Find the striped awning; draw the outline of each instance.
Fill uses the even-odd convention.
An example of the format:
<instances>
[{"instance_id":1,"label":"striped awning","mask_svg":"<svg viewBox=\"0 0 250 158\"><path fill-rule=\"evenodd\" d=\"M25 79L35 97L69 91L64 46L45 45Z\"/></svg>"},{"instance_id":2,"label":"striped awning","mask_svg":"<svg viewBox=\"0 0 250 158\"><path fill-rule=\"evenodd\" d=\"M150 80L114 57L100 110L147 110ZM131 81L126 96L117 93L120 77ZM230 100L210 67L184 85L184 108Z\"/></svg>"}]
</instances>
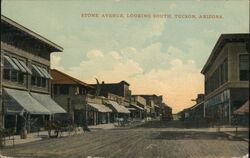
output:
<instances>
[{"instance_id":1,"label":"striped awning","mask_svg":"<svg viewBox=\"0 0 250 158\"><path fill-rule=\"evenodd\" d=\"M107 103L108 104L112 106L115 111L115 112L120 113L130 113L130 112L127 108L123 106L118 104L118 103L114 101L108 100Z\"/></svg>"},{"instance_id":2,"label":"striped awning","mask_svg":"<svg viewBox=\"0 0 250 158\"><path fill-rule=\"evenodd\" d=\"M6 114L19 113L23 112L23 111L27 112L31 114L50 114L52 113L34 98L26 91L18 90L14 89L4 88L4 109Z\"/></svg>"},{"instance_id":3,"label":"striped awning","mask_svg":"<svg viewBox=\"0 0 250 158\"><path fill-rule=\"evenodd\" d=\"M46 94L36 93L31 93L32 97L33 97L40 103L47 108L50 112L54 114L59 113L66 113L66 111L52 99L50 95Z\"/></svg>"},{"instance_id":4,"label":"striped awning","mask_svg":"<svg viewBox=\"0 0 250 158\"><path fill-rule=\"evenodd\" d=\"M135 104L131 103L130 105L139 110L143 110L141 111L145 110L141 107Z\"/></svg>"},{"instance_id":5,"label":"striped awning","mask_svg":"<svg viewBox=\"0 0 250 158\"><path fill-rule=\"evenodd\" d=\"M108 112L112 112L112 110L104 105L102 104L90 103L86 103L97 111L100 112L105 112L103 113Z\"/></svg>"}]
</instances>

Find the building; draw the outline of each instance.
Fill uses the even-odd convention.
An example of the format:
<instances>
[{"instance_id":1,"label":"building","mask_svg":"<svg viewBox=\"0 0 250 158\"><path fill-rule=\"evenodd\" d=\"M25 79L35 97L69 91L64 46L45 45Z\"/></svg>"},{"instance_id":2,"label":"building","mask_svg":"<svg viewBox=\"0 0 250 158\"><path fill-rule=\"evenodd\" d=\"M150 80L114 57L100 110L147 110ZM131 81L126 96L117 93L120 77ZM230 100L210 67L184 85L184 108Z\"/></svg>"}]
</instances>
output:
<instances>
[{"instance_id":1,"label":"building","mask_svg":"<svg viewBox=\"0 0 250 158\"><path fill-rule=\"evenodd\" d=\"M119 112L117 111L118 109L117 110L113 110L113 113L111 113L111 122L115 122L117 118L121 118L126 119L130 116L130 113L135 109L127 109L130 107L131 97L131 91L129 88L130 84L125 81L120 81L122 82L114 83L109 83L101 82L103 83L92 84L97 90L97 91L96 95L99 96L106 98L112 102L116 102L119 107L119 109L124 109ZM108 106L113 109L118 106L109 103L105 105L107 105ZM124 106L122 107L119 106Z\"/></svg>"},{"instance_id":2,"label":"building","mask_svg":"<svg viewBox=\"0 0 250 158\"><path fill-rule=\"evenodd\" d=\"M204 117L204 110L205 112L204 105L204 94L198 94L196 100L195 98L196 104L191 107L186 109L186 113L187 111L189 116L186 120L187 123L187 120L190 124L188 125L191 127L197 127L195 128L207 126L207 122Z\"/></svg>"},{"instance_id":3,"label":"building","mask_svg":"<svg viewBox=\"0 0 250 158\"><path fill-rule=\"evenodd\" d=\"M158 96L154 94L147 95L145 94L138 94L135 96L140 96L144 98L145 98L147 107L150 110L147 113L148 116L151 117L156 118L154 117L159 117L162 109L164 105L163 102L162 96Z\"/></svg>"},{"instance_id":4,"label":"building","mask_svg":"<svg viewBox=\"0 0 250 158\"><path fill-rule=\"evenodd\" d=\"M52 68L51 73L51 74L53 78L52 83L52 95L54 100L66 111L67 111L71 118L72 122L73 122L79 125L81 124L82 125L86 119L87 115L85 110L84 110L86 105L87 99L87 94L89 94L94 93L95 89L91 86L83 82L64 73L58 70Z\"/></svg>"},{"instance_id":5,"label":"building","mask_svg":"<svg viewBox=\"0 0 250 158\"><path fill-rule=\"evenodd\" d=\"M92 86L96 87L98 90L98 94L99 96L103 96L108 98L108 95L113 94L122 98L122 102L123 106L129 107L130 102L131 98L131 90L129 88L130 84L125 81L120 81L122 82L114 83L107 83L103 82L100 84L93 84Z\"/></svg>"},{"instance_id":6,"label":"building","mask_svg":"<svg viewBox=\"0 0 250 158\"><path fill-rule=\"evenodd\" d=\"M214 47L208 59L201 72L205 77L205 97L204 102L205 110L205 114L204 114L206 118L212 118L219 122L223 124L231 124L233 113L231 113L249 99L249 34L222 34L219 38Z\"/></svg>"},{"instance_id":7,"label":"building","mask_svg":"<svg viewBox=\"0 0 250 158\"><path fill-rule=\"evenodd\" d=\"M146 117L147 115L147 108L146 99L140 96L136 95L132 95L131 98L131 104L130 102L131 108L130 106L131 112L131 118L137 118L142 119Z\"/></svg>"},{"instance_id":8,"label":"building","mask_svg":"<svg viewBox=\"0 0 250 158\"><path fill-rule=\"evenodd\" d=\"M169 121L173 119L172 108L164 103L162 103L161 110L161 120L165 121Z\"/></svg>"},{"instance_id":9,"label":"building","mask_svg":"<svg viewBox=\"0 0 250 158\"><path fill-rule=\"evenodd\" d=\"M10 19L2 15L1 16L1 68L0 85L1 105L0 109L1 121L0 125L6 128L14 129L14 131L18 133L20 129L26 127L28 131L32 131L43 126L45 119L53 119L54 114L62 113L66 113L59 105L54 102L50 96L51 82L52 77L50 74L50 54L54 52L62 52L63 48L34 32Z\"/></svg>"}]
</instances>

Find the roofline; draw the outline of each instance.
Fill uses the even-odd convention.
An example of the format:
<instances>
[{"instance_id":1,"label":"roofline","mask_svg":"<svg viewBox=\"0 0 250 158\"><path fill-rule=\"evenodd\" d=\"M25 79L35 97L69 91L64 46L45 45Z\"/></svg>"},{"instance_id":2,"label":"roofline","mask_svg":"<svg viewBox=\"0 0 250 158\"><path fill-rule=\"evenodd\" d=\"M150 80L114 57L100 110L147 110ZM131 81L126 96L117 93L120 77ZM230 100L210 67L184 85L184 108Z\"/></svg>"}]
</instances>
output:
<instances>
[{"instance_id":1,"label":"roofline","mask_svg":"<svg viewBox=\"0 0 250 158\"><path fill-rule=\"evenodd\" d=\"M122 81L115 83L105 83L104 81L100 82L100 84L107 85L116 85L122 83L124 83L129 86L131 85L127 82L123 80ZM94 86L98 84L96 83L94 84L89 84Z\"/></svg>"},{"instance_id":2,"label":"roofline","mask_svg":"<svg viewBox=\"0 0 250 158\"><path fill-rule=\"evenodd\" d=\"M199 103L194 105L195 106L190 107L191 110L195 109L196 107L202 104L204 104L204 101L203 101Z\"/></svg>"},{"instance_id":3,"label":"roofline","mask_svg":"<svg viewBox=\"0 0 250 158\"><path fill-rule=\"evenodd\" d=\"M56 49L57 49L58 52L62 52L63 50L64 49L60 46L51 41L29 29L14 21L9 18L5 17L7 16L1 15L1 22L2 20L4 21L15 27L31 36L32 37L34 37L43 42L47 44Z\"/></svg>"},{"instance_id":4,"label":"roofline","mask_svg":"<svg viewBox=\"0 0 250 158\"><path fill-rule=\"evenodd\" d=\"M249 39L249 33L236 33L234 34L221 34L214 47L210 55L202 69L201 72L203 75L206 72L210 65L213 60L213 59L215 56L217 51L219 51L220 47L222 47L227 43L234 42L232 41L228 41L231 39L247 39L245 40ZM226 43L223 43L224 42Z\"/></svg>"},{"instance_id":5,"label":"roofline","mask_svg":"<svg viewBox=\"0 0 250 158\"><path fill-rule=\"evenodd\" d=\"M88 84L73 77L67 74L56 69L51 69L51 71L55 71L69 78L78 84L91 88L95 88L94 87ZM84 85L85 84L87 85Z\"/></svg>"}]
</instances>

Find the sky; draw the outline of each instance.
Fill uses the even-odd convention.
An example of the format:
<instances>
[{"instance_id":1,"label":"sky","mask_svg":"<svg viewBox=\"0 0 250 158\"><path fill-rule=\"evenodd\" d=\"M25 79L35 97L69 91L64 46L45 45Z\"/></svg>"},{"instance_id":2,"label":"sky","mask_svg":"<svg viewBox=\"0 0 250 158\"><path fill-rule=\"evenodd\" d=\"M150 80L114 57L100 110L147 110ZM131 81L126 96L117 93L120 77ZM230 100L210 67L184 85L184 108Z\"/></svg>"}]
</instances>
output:
<instances>
[{"instance_id":1,"label":"sky","mask_svg":"<svg viewBox=\"0 0 250 158\"><path fill-rule=\"evenodd\" d=\"M2 0L2 14L63 47L63 52L55 52L51 54L51 67L62 71L87 83L96 83L95 78L106 83L124 80L128 82L133 94L150 94L163 95L164 102L168 105L172 107L174 113L191 106L195 104L191 99L195 99L198 93L204 93L204 77L200 72L211 52L217 40L222 33L249 33L249 0L223 0L219 1L215 0L146 0L131 1L119 0L109 0L105 1L89 0L84 1L78 0ZM149 14L151 18L144 18L127 17L127 14ZM123 14L124 18L116 17L114 18L102 17L102 14ZM153 14L168 14L172 18L153 18ZM200 15L217 15L223 18L199 18ZM195 15L197 18L176 18L176 15ZM82 17L84 13L98 14L100 17Z\"/></svg>"}]
</instances>

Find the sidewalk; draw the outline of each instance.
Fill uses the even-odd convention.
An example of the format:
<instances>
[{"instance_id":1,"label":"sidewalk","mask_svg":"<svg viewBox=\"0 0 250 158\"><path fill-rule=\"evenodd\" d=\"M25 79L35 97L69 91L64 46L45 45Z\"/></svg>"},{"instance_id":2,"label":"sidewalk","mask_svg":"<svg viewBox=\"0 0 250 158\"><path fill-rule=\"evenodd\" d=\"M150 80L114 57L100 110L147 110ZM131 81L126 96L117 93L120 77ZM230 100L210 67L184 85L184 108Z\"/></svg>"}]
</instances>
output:
<instances>
[{"instance_id":1,"label":"sidewalk","mask_svg":"<svg viewBox=\"0 0 250 158\"><path fill-rule=\"evenodd\" d=\"M236 129L233 131L225 131L223 132L229 136L229 137L234 138L239 138L245 141L249 142L249 130L238 130L236 135Z\"/></svg>"},{"instance_id":2,"label":"sidewalk","mask_svg":"<svg viewBox=\"0 0 250 158\"><path fill-rule=\"evenodd\" d=\"M224 133L228 135L229 137L234 138L238 138L243 140L249 142L249 128L245 127L238 127L237 131L238 131L236 136L236 127L232 127L232 126L230 127L221 127L219 130L219 131ZM210 132L212 130L217 130L218 132L218 127L214 127L216 128L209 128Z\"/></svg>"},{"instance_id":3,"label":"sidewalk","mask_svg":"<svg viewBox=\"0 0 250 158\"><path fill-rule=\"evenodd\" d=\"M48 131L42 131L40 132L28 133L26 139L22 139L21 140L20 135L16 135L9 137L11 138L7 137L6 136L4 146L14 146L14 145L27 143L37 141L44 139L50 139L48 133ZM62 137L66 137L78 134L83 134L84 132L81 127L77 127L75 131L68 132L64 132L60 133L59 134L58 138ZM101 125L89 126L88 126L91 130L102 129L110 129L115 128L115 125L113 124L99 124ZM53 139L52 137L51 139Z\"/></svg>"},{"instance_id":4,"label":"sidewalk","mask_svg":"<svg viewBox=\"0 0 250 158\"><path fill-rule=\"evenodd\" d=\"M20 135L16 135L8 137L5 138L4 146L14 146L18 144L22 144L31 142L38 141L44 139L50 139L48 133L48 131L41 131L38 133L39 132L29 133L28 132L27 137L26 139L22 139L21 140ZM78 128L74 131L68 132L64 132L57 134L59 135L58 138L62 137L66 137L78 134L80 134L84 133L82 129L80 128ZM52 137L51 139L53 139Z\"/></svg>"}]
</instances>

